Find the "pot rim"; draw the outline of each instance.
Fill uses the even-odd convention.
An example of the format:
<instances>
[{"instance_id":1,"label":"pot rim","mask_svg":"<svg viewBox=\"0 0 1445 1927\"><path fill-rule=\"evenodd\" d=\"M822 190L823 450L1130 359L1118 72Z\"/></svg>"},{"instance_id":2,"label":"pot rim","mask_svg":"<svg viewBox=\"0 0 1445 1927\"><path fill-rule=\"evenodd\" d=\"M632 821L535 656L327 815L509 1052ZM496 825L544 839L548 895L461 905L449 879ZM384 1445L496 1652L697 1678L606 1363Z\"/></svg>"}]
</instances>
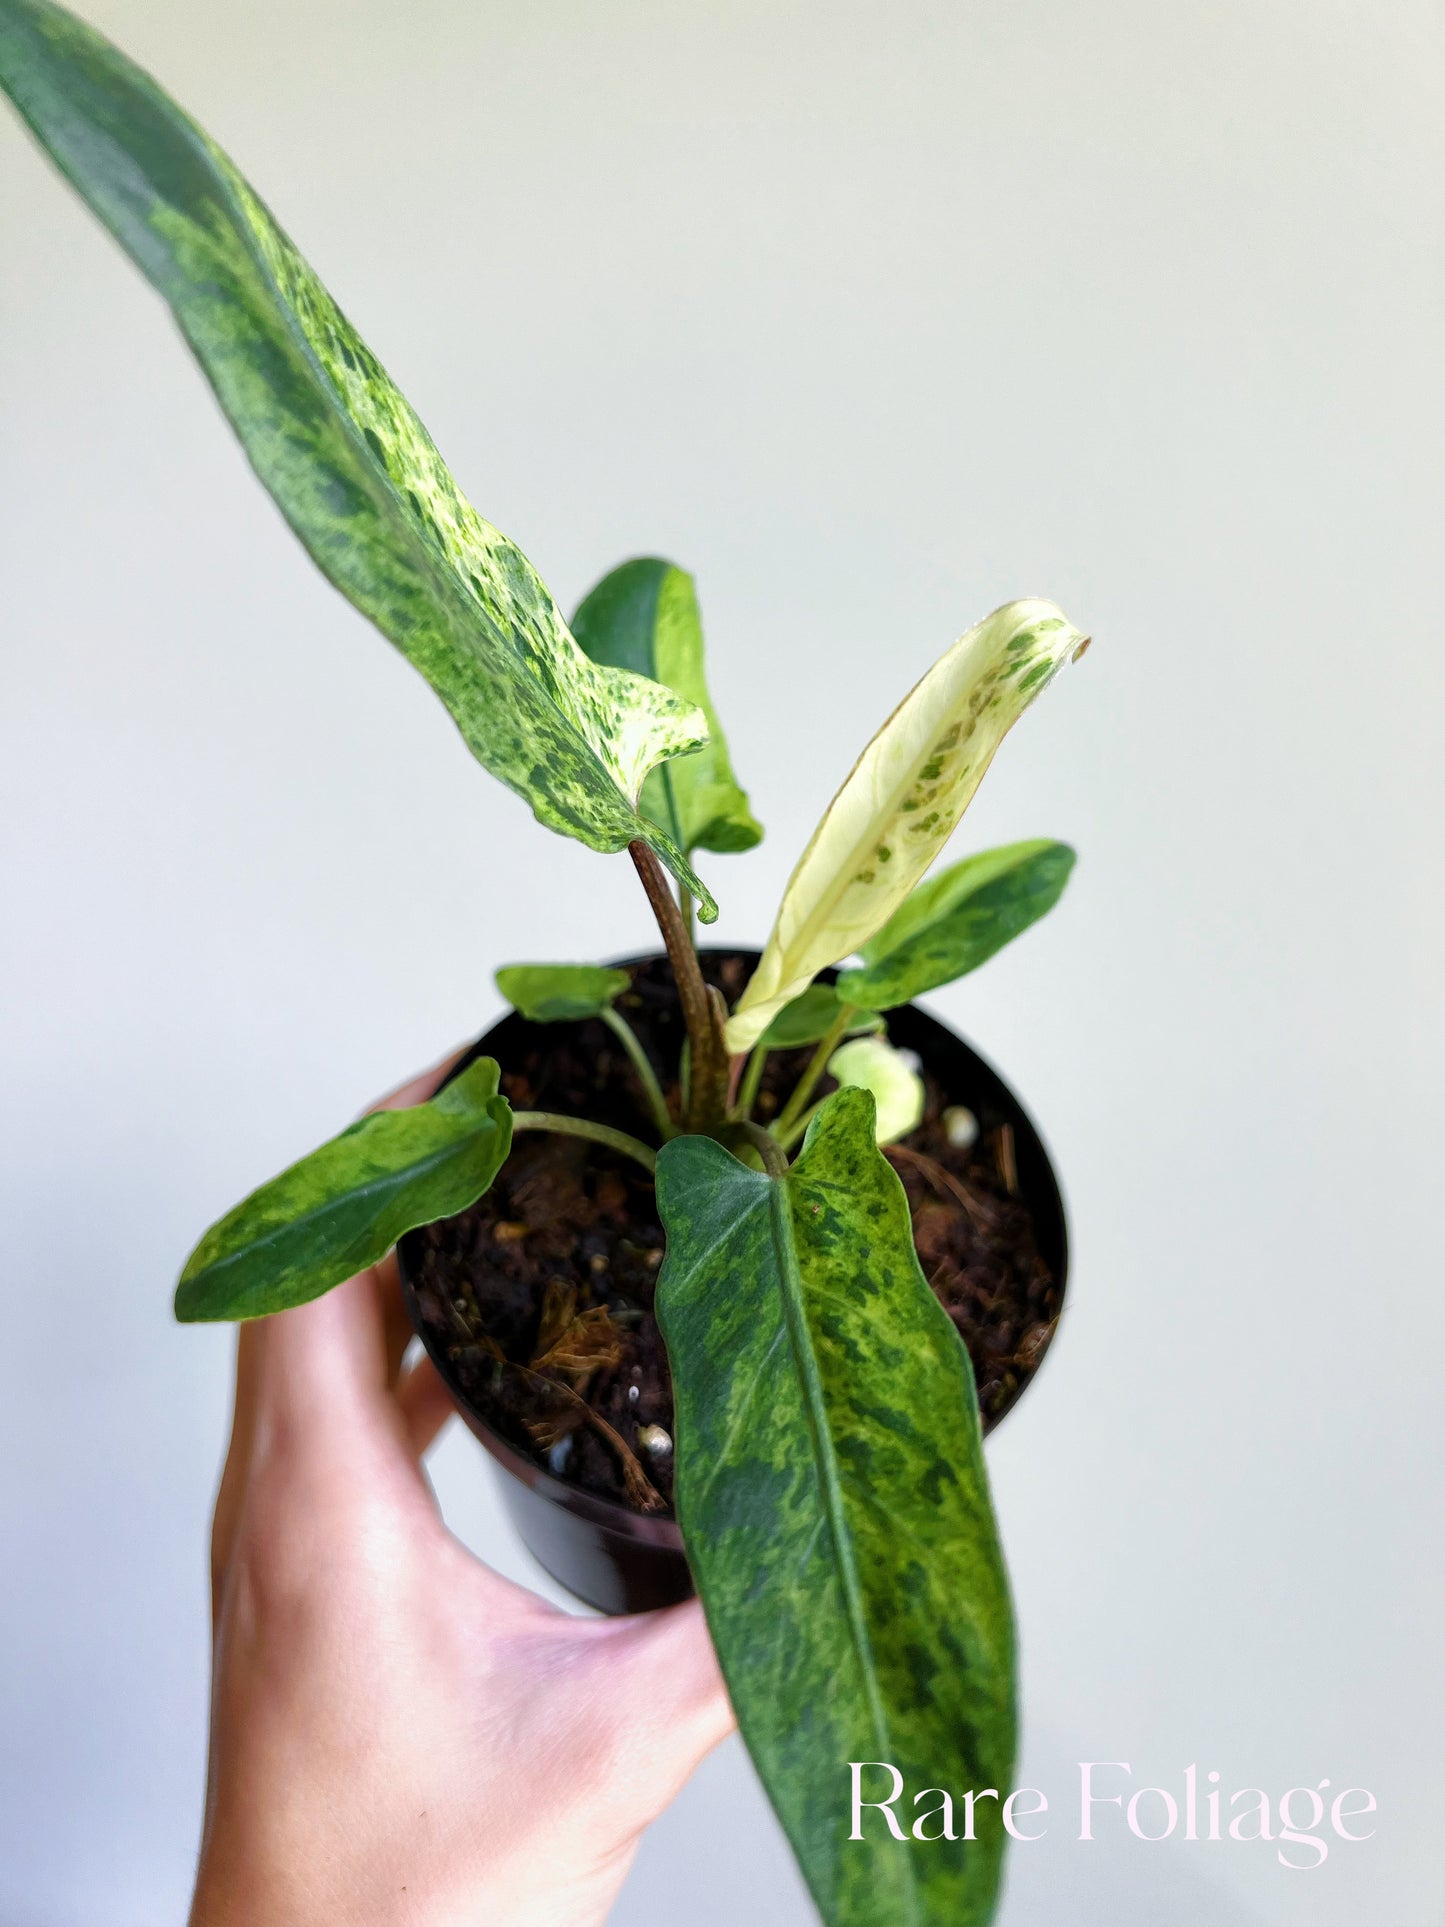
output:
<instances>
[{"instance_id":1,"label":"pot rim","mask_svg":"<svg viewBox=\"0 0 1445 1927\"><path fill-rule=\"evenodd\" d=\"M398 1275L411 1324L471 1433L505 1471L574 1515L630 1541L686 1555L677 1516L651 1515L562 1479L541 1466L496 1432L469 1402L450 1358L433 1346L421 1320L413 1286L408 1245L419 1233L404 1233L397 1246ZM1062 1318L1069 1267L1067 1213L1057 1169L1037 1125L1010 1084L971 1042L934 1014L913 1001L888 1014L893 1018L905 1012L944 1033L950 1042L965 1051L1009 1098L1011 1107L1035 1141L1056 1200L1059 1247L1055 1269L1060 1302L1054 1331ZM497 1019L459 1056L443 1083L449 1083L482 1055L495 1032L513 1019L525 1022L514 1009ZM663 959L665 951L656 950L610 960L608 968L631 969ZM762 953L737 945L698 945L698 954L759 957ZM1036 1379L1045 1359L1041 1358L1032 1375L985 1432L996 1430ZM818 973L817 981L832 982L838 973L832 968Z\"/></svg>"}]
</instances>

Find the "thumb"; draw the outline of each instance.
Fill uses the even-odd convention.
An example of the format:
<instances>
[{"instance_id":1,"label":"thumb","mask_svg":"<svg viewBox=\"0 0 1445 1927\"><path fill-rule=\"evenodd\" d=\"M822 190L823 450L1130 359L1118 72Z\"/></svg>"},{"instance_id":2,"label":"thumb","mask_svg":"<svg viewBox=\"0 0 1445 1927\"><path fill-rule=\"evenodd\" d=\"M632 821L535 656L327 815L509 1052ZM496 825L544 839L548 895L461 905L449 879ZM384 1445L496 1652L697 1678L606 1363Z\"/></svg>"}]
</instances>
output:
<instances>
[{"instance_id":1,"label":"thumb","mask_svg":"<svg viewBox=\"0 0 1445 1927\"><path fill-rule=\"evenodd\" d=\"M383 1317L373 1275L365 1271L313 1302L273 1315L261 1322L259 1340L258 1439L290 1456L308 1458L329 1452L354 1453L385 1409L386 1357Z\"/></svg>"},{"instance_id":2,"label":"thumb","mask_svg":"<svg viewBox=\"0 0 1445 1927\"><path fill-rule=\"evenodd\" d=\"M706 1754L735 1730L736 1722L699 1599L681 1605L611 1622L621 1673L630 1683L627 1695L634 1735L643 1728L649 1767L656 1775L657 1811L668 1804Z\"/></svg>"}]
</instances>

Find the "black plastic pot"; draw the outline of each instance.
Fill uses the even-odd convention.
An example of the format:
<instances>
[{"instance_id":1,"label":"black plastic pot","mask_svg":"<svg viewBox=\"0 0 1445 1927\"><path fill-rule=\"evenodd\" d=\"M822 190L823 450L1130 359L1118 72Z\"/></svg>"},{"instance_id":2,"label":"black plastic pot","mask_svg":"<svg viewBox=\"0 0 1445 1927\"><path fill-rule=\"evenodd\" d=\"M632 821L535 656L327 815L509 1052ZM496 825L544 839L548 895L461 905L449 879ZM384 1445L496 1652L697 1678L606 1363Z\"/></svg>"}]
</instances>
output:
<instances>
[{"instance_id":1,"label":"black plastic pot","mask_svg":"<svg viewBox=\"0 0 1445 1927\"><path fill-rule=\"evenodd\" d=\"M608 1613L649 1610L687 1599L694 1590L676 1520L646 1515L554 1477L496 1433L470 1405L445 1350L433 1344L419 1313L412 1282L421 1255L418 1232L403 1237L397 1250L403 1292L411 1319L470 1429L500 1468L503 1501L525 1545L546 1571L583 1601ZM1060 1188L1045 1146L1022 1104L997 1072L952 1030L913 1005L888 1013L888 1035L898 1048L914 1051L955 1102L972 1109L985 1133L1006 1122L1013 1128L1019 1192L1030 1213L1039 1250L1056 1281L1061 1306L1067 1281L1068 1252L1066 1220ZM456 1067L453 1076L481 1054L494 1056L505 1070L540 1029L514 1013L491 1028ZM992 1429L1034 1381L1030 1378L985 1429ZM630 957L620 967L644 961Z\"/></svg>"}]
</instances>

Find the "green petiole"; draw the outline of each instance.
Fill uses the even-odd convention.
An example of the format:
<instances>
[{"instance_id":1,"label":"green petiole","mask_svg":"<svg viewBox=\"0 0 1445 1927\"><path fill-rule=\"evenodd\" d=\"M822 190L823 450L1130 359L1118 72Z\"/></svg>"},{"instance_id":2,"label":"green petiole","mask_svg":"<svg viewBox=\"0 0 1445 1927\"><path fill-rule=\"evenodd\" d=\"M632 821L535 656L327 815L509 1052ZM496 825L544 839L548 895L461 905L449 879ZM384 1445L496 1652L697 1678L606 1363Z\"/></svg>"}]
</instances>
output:
<instances>
[{"instance_id":1,"label":"green petiole","mask_svg":"<svg viewBox=\"0 0 1445 1927\"><path fill-rule=\"evenodd\" d=\"M634 1160L652 1175L656 1169L656 1155L650 1147L626 1133L585 1119L544 1112L520 1111L512 1115L513 1132L532 1130L585 1139L608 1147Z\"/></svg>"},{"instance_id":2,"label":"green petiole","mask_svg":"<svg viewBox=\"0 0 1445 1927\"><path fill-rule=\"evenodd\" d=\"M834 1021L818 1044L799 1082L772 1128L780 1142L792 1142L797 1134L793 1129L803 1115L816 1084L823 1074L830 1058L848 1032L849 1027L858 1014L859 1006L843 1003Z\"/></svg>"},{"instance_id":3,"label":"green petiole","mask_svg":"<svg viewBox=\"0 0 1445 1927\"><path fill-rule=\"evenodd\" d=\"M626 1019L611 1005L599 1012L603 1022L612 1030L625 1050L642 1086L655 1123L664 1143L676 1135L676 1128L654 1069L640 1040Z\"/></svg>"}]
</instances>

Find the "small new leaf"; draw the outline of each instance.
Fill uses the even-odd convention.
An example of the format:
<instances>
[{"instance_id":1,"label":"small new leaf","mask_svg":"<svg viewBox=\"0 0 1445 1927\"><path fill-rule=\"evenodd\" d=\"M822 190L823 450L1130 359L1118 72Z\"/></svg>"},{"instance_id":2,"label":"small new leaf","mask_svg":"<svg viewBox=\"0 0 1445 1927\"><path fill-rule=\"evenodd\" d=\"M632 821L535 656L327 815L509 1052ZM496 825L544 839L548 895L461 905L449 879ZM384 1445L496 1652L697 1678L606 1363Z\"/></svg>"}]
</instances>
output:
<instances>
[{"instance_id":1,"label":"small new leaf","mask_svg":"<svg viewBox=\"0 0 1445 1927\"><path fill-rule=\"evenodd\" d=\"M836 995L872 1010L888 1010L975 970L1057 904L1076 860L1074 851L1063 843L1033 839L970 856L914 889L886 924L862 948L863 967L841 973Z\"/></svg>"},{"instance_id":2,"label":"small new leaf","mask_svg":"<svg viewBox=\"0 0 1445 1927\"><path fill-rule=\"evenodd\" d=\"M912 1132L922 1119L925 1101L925 1090L922 1078L898 1050L880 1037L860 1037L841 1046L828 1060L827 1071L843 1087L870 1091L876 1103L875 1134L879 1145L890 1143Z\"/></svg>"},{"instance_id":3,"label":"small new leaf","mask_svg":"<svg viewBox=\"0 0 1445 1927\"><path fill-rule=\"evenodd\" d=\"M840 997L832 986L814 984L779 1011L759 1040L761 1047L769 1050L795 1048L819 1042L832 1029L841 1009ZM860 1009L848 1025L848 1034L852 1035L882 1030L882 1021L872 1010Z\"/></svg>"},{"instance_id":4,"label":"small new leaf","mask_svg":"<svg viewBox=\"0 0 1445 1927\"><path fill-rule=\"evenodd\" d=\"M692 576L663 559L641 558L623 564L598 582L573 615L572 631L583 650L595 662L649 677L703 711L709 736L702 750L659 766L645 780L639 806L689 856L696 847L722 853L745 851L758 843L763 833L733 772L726 742L706 684L702 625Z\"/></svg>"},{"instance_id":5,"label":"small new leaf","mask_svg":"<svg viewBox=\"0 0 1445 1927\"><path fill-rule=\"evenodd\" d=\"M872 1098L848 1088L830 1098L814 1120L797 1163L780 1179L753 1172L708 1138L678 1138L659 1154L658 1199L669 1242L656 1303L675 1379L677 1507L690 1561L742 1733L828 1927L980 1927L992 1917L1004 1840L998 1800L979 1800L973 1841L940 1839L936 1808L927 1841L896 1841L879 1812L865 1813L861 1840L847 1837L847 1762L891 1762L909 1789L1010 1787L1015 1733L1011 1609L985 1474L972 1369L961 1341L919 1269L904 1189L875 1144ZM898 1803L905 1831L916 1815Z\"/></svg>"},{"instance_id":6,"label":"small new leaf","mask_svg":"<svg viewBox=\"0 0 1445 1927\"><path fill-rule=\"evenodd\" d=\"M498 991L527 1019L541 1023L582 1019L598 1015L605 1010L629 987L630 979L625 971L593 965L517 965L500 968L494 975Z\"/></svg>"},{"instance_id":7,"label":"small new leaf","mask_svg":"<svg viewBox=\"0 0 1445 1927\"><path fill-rule=\"evenodd\" d=\"M48 0L0 0L0 81L41 143L170 307L260 478L318 567L432 683L476 759L523 798L543 824L608 853L642 837L698 898L705 923L717 908L673 839L634 808L644 777L661 761L705 742L705 719L696 707L654 682L594 663L578 648L544 583L517 546L483 519L466 499L414 411L235 166L156 84L99 34Z\"/></svg>"},{"instance_id":8,"label":"small new leaf","mask_svg":"<svg viewBox=\"0 0 1445 1927\"><path fill-rule=\"evenodd\" d=\"M1001 607L966 634L917 684L871 741L822 818L790 879L763 957L728 1024L727 1043L733 1053L749 1048L782 1005L797 995L820 970L858 952L898 908L943 847L974 794L1006 732L1066 662L1082 653L1088 640L1052 603L1030 598Z\"/></svg>"},{"instance_id":9,"label":"small new leaf","mask_svg":"<svg viewBox=\"0 0 1445 1927\"><path fill-rule=\"evenodd\" d=\"M481 1057L426 1104L370 1114L254 1192L206 1233L185 1265L175 1297L175 1315L180 1322L250 1319L314 1299L378 1260L410 1229L462 1211L487 1191L511 1148L511 1109L499 1092L498 1065Z\"/></svg>"}]
</instances>

